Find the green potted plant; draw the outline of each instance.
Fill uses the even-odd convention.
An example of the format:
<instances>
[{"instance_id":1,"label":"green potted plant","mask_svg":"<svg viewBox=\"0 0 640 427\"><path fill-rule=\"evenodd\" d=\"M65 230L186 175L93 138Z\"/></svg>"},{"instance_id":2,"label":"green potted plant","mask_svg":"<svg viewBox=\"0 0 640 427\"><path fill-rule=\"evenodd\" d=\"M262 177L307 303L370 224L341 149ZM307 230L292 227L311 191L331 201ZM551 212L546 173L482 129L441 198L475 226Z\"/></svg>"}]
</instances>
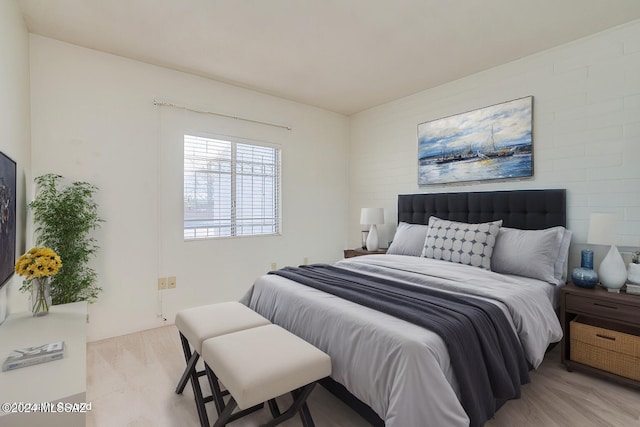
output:
<instances>
[{"instance_id":1,"label":"green potted plant","mask_svg":"<svg viewBox=\"0 0 640 427\"><path fill-rule=\"evenodd\" d=\"M97 274L88 264L98 249L95 239L91 236L91 232L100 226L103 220L99 218L96 204L92 197L99 188L87 182L74 182L67 186L61 184L62 176L55 174L46 174L36 178L37 192L35 199L29 204L36 224L36 243L54 250L62 260L62 266L55 276L51 277L51 296L53 305L82 301L94 302L98 294L102 289L96 285Z\"/></svg>"}]
</instances>

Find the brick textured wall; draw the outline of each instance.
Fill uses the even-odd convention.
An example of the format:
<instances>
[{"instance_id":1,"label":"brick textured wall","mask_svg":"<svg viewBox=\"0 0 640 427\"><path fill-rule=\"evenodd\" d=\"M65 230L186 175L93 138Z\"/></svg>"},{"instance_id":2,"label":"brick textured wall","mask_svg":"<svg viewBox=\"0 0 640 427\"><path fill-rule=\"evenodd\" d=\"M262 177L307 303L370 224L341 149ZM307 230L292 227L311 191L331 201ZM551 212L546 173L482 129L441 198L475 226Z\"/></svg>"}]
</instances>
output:
<instances>
[{"instance_id":1,"label":"brick textured wall","mask_svg":"<svg viewBox=\"0 0 640 427\"><path fill-rule=\"evenodd\" d=\"M388 103L353 116L351 121L350 170L349 243L356 247L360 241L359 211L361 207L385 207L386 223L381 229L381 241L390 241L395 230L397 194L417 192L479 191L534 188L566 188L568 192L568 227L574 231L573 254L586 241L589 217L591 212L611 212L617 214L616 237L619 246L640 246L640 20L434 88ZM534 177L525 180L418 187L417 182L417 125L423 122L530 95L534 95Z\"/></svg>"}]
</instances>

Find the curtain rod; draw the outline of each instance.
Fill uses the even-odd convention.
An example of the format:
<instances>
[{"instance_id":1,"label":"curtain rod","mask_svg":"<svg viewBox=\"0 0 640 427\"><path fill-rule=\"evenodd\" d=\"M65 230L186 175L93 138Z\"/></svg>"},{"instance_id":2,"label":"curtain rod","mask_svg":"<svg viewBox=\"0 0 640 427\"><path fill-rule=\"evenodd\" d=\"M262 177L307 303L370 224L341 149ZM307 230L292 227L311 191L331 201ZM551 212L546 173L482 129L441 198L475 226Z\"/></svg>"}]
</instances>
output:
<instances>
[{"instance_id":1,"label":"curtain rod","mask_svg":"<svg viewBox=\"0 0 640 427\"><path fill-rule=\"evenodd\" d=\"M238 120L275 127L282 128L288 130L293 130L290 126L283 125L267 122L244 118L210 111L199 110L188 107L162 101L154 100L153 103L156 106L162 106L171 107L188 111L196 113L213 115Z\"/></svg>"}]
</instances>

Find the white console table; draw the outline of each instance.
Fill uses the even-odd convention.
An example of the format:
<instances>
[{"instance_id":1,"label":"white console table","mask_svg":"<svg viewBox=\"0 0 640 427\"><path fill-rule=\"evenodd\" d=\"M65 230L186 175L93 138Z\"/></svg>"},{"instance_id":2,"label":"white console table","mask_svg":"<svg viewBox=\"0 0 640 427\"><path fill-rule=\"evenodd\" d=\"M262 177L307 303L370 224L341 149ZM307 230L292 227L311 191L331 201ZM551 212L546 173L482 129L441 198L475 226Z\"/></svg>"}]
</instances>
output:
<instances>
[{"instance_id":1,"label":"white console table","mask_svg":"<svg viewBox=\"0 0 640 427\"><path fill-rule=\"evenodd\" d=\"M0 327L0 362L4 360L11 351L18 348L24 348L63 340L66 346L63 359L30 366L0 373L0 404L17 402L32 403L52 402L75 403L85 403L86 381L86 322L87 310L86 301L53 306L49 314L42 317L33 317L30 312L12 313ZM7 413L0 409L0 427L63 426L85 426L86 414L66 412L60 413Z\"/></svg>"}]
</instances>

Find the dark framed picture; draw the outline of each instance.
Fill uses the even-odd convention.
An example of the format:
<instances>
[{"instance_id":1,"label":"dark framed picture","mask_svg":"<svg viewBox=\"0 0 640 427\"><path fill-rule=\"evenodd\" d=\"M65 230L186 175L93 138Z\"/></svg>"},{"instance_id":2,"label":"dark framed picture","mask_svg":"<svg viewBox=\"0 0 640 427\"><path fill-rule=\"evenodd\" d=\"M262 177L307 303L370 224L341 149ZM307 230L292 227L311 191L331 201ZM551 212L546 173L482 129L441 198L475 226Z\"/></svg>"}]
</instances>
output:
<instances>
[{"instance_id":1,"label":"dark framed picture","mask_svg":"<svg viewBox=\"0 0 640 427\"><path fill-rule=\"evenodd\" d=\"M0 287L2 287L14 273L16 244L16 163L4 154L0 152Z\"/></svg>"},{"instance_id":2,"label":"dark framed picture","mask_svg":"<svg viewBox=\"0 0 640 427\"><path fill-rule=\"evenodd\" d=\"M418 185L454 183L458 182L521 178L533 176L533 141L532 137L533 97L530 96L419 124L418 129Z\"/></svg>"}]
</instances>

